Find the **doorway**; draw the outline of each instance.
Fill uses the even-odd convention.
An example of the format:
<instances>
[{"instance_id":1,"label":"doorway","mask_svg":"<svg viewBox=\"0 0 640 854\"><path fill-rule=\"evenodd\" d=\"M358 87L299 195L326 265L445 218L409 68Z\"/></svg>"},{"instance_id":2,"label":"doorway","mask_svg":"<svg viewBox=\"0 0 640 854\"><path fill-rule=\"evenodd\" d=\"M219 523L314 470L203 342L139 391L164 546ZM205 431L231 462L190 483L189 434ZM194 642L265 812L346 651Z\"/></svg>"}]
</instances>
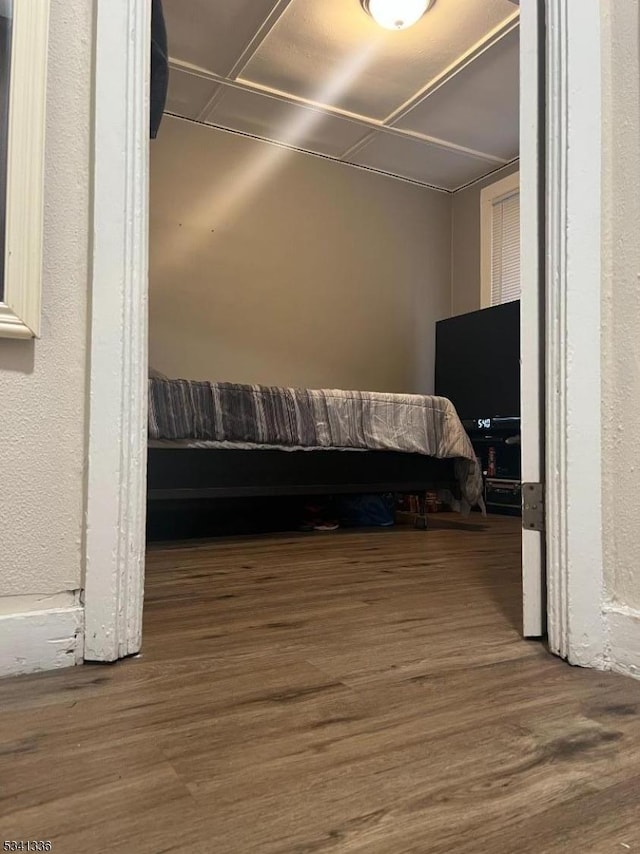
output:
<instances>
[{"instance_id":1,"label":"doorway","mask_svg":"<svg viewBox=\"0 0 640 854\"><path fill-rule=\"evenodd\" d=\"M144 514L146 438L146 289L148 169L146 153L145 88L148 71L148 46L141 36L127 44L122 32L148 33L148 14L133 3L121 3L119 20L106 21L98 11L98 43L96 66L97 113L96 132L96 225L105 220L120 223L120 229L96 227L96 244L94 248L94 283L115 277L120 286L95 299L92 314L93 335L91 380L92 398L88 507L86 597L87 639L86 658L96 660L110 660L136 651L140 644L144 550ZM529 210L539 213L539 181L531 179L540 162L534 159L534 149L540 153L540 130L527 136L532 148L522 152L521 172L528 173ZM540 573L543 537L537 532L535 548L526 549L525 562L532 561L539 578L532 582L529 600L540 624L543 586ZM116 441L98 400L121 400ZM540 79L539 65L530 63L524 94L537 105ZM130 61L117 76L106 79L107 55L127 55ZM539 3L522 2L522 22L539 23ZM526 25L528 58L540 56L538 38ZM127 140L127 153L119 151L113 140L114 117ZM531 242L528 269L534 270L533 254L540 263L540 241ZM118 471L118 482L113 489L104 485ZM555 22L560 29L570 25L566 15ZM540 311L539 294L531 291L536 311ZM555 532L549 519L547 534L555 544ZM125 318L115 338L115 317ZM562 288L563 282L550 275L546 280ZM535 111L527 113L529 123L538 121ZM554 92L560 82L546 77ZM523 425L523 445L527 445L527 423ZM564 570L559 564L553 571L561 578ZM531 395L539 400L539 381ZM119 193L113 192L115 174L118 178ZM116 105L109 93L121 95ZM528 446L541 445L530 437Z\"/></svg>"}]
</instances>

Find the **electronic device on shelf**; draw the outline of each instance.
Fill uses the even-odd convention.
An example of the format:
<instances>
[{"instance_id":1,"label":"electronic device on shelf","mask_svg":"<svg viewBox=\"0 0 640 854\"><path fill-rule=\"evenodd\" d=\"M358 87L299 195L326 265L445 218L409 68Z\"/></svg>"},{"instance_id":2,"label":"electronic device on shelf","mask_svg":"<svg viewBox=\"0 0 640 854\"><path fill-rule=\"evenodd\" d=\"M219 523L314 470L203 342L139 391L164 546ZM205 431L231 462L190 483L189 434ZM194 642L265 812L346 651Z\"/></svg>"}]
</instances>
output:
<instances>
[{"instance_id":1,"label":"electronic device on shelf","mask_svg":"<svg viewBox=\"0 0 640 854\"><path fill-rule=\"evenodd\" d=\"M485 482L485 502L488 511L508 511L514 515L521 511L522 496L521 495L521 484L520 480L510 480L499 478L487 478Z\"/></svg>"},{"instance_id":2,"label":"electronic device on shelf","mask_svg":"<svg viewBox=\"0 0 640 854\"><path fill-rule=\"evenodd\" d=\"M489 433L494 432L502 432L507 431L516 432L520 431L520 416L502 417L488 417L484 416L468 419L463 419L462 422L467 432L471 433L480 431Z\"/></svg>"},{"instance_id":3,"label":"electronic device on shelf","mask_svg":"<svg viewBox=\"0 0 640 854\"><path fill-rule=\"evenodd\" d=\"M485 478L501 478L513 481L521 479L521 457L519 441L520 435L519 422L501 430L477 430L469 429L468 433Z\"/></svg>"}]
</instances>

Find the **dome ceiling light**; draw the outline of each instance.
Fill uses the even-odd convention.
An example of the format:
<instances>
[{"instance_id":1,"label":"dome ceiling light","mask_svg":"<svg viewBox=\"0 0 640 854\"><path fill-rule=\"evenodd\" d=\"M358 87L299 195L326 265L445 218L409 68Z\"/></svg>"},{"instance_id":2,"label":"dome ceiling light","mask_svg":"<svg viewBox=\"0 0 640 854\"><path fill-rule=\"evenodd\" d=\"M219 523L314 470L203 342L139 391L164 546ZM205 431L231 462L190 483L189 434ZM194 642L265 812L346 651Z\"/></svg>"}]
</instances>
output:
<instances>
[{"instance_id":1,"label":"dome ceiling light","mask_svg":"<svg viewBox=\"0 0 640 854\"><path fill-rule=\"evenodd\" d=\"M361 0L361 4L364 9L380 27L390 30L403 30L415 25L433 5L436 0Z\"/></svg>"}]
</instances>

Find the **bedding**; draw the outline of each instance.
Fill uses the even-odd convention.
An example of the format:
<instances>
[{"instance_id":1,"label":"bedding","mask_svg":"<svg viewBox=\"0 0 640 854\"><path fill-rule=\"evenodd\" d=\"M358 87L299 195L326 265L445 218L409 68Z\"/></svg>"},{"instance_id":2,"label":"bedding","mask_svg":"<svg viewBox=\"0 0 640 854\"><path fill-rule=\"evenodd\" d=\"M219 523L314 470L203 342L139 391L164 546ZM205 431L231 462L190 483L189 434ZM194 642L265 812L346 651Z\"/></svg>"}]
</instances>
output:
<instances>
[{"instance_id":1,"label":"bedding","mask_svg":"<svg viewBox=\"0 0 640 854\"><path fill-rule=\"evenodd\" d=\"M264 444L259 444L252 442L201 440L186 439L182 440L157 440L149 439L148 447L159 448L174 448L224 450L275 450L288 452L307 451L337 451L366 453L366 449L358 448L337 448L293 445L289 446Z\"/></svg>"},{"instance_id":2,"label":"bedding","mask_svg":"<svg viewBox=\"0 0 640 854\"><path fill-rule=\"evenodd\" d=\"M482 503L482 475L471 443L451 402L444 398L431 396L334 390L309 390L149 377L149 438L151 442L223 443L242 447L251 446L287 449L342 449L376 451L393 451L454 460L456 479L461 498L461 510Z\"/></svg>"}]
</instances>

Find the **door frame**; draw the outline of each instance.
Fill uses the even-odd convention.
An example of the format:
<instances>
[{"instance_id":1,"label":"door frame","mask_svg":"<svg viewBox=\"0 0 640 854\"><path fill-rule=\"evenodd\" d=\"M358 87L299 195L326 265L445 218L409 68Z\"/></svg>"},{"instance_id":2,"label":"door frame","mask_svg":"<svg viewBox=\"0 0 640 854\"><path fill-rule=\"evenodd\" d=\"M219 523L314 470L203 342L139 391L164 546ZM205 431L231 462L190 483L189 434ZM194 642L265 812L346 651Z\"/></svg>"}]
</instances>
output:
<instances>
[{"instance_id":1,"label":"door frame","mask_svg":"<svg viewBox=\"0 0 640 854\"><path fill-rule=\"evenodd\" d=\"M523 484L544 482L544 439L545 433L544 408L544 253L540 250L544 242L544 161L546 122L543 115L546 29L545 24L544 3L537 0L520 0L520 157L519 173L520 201L521 288L520 309L521 407L521 480ZM545 561L544 532L523 526L521 547L522 565L522 623L524 638L541 638L546 630Z\"/></svg>"},{"instance_id":2,"label":"door frame","mask_svg":"<svg viewBox=\"0 0 640 854\"><path fill-rule=\"evenodd\" d=\"M148 271L149 147L149 103L151 3L138 0L95 0L93 167L93 194L91 264L92 273L89 321L88 447L84 551L85 661L112 661L138 652L141 647L145 546L147 428Z\"/></svg>"},{"instance_id":3,"label":"door frame","mask_svg":"<svg viewBox=\"0 0 640 854\"><path fill-rule=\"evenodd\" d=\"M603 610L601 390L601 201L602 113L601 9L599 0L547 0L546 71L547 116L546 151L547 226L546 309L546 525L548 638L551 651L577 665L603 668L607 667L607 646Z\"/></svg>"},{"instance_id":4,"label":"door frame","mask_svg":"<svg viewBox=\"0 0 640 854\"><path fill-rule=\"evenodd\" d=\"M140 651L144 576L146 494L148 234L148 192L150 4L132 0L96 0L96 17L92 275L90 309L88 462L85 537L85 660L111 661ZM600 396L600 269L601 45L599 0L521 0L524 26L543 2L546 8L546 162L547 166L545 323L546 404L545 409L547 599L548 634L551 651L577 664L601 667L605 665L602 590ZM521 152L521 171L532 170L533 146Z\"/></svg>"}]
</instances>

